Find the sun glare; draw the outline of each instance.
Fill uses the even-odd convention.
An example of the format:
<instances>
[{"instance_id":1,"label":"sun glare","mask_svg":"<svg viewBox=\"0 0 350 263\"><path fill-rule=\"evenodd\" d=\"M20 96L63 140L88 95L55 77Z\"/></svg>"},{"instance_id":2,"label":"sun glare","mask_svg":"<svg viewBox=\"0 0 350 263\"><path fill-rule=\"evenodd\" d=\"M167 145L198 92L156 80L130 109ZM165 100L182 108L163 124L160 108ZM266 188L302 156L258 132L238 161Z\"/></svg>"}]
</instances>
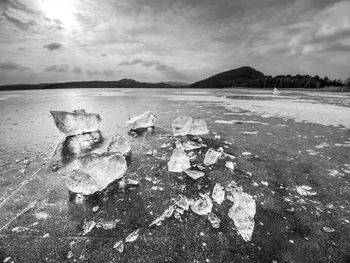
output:
<instances>
[{"instance_id":1,"label":"sun glare","mask_svg":"<svg viewBox=\"0 0 350 263\"><path fill-rule=\"evenodd\" d=\"M48 18L53 19L58 19L62 22L64 26L74 26L76 22L74 16L75 11L76 11L73 0L42 0L41 3L41 8L42 10Z\"/></svg>"}]
</instances>

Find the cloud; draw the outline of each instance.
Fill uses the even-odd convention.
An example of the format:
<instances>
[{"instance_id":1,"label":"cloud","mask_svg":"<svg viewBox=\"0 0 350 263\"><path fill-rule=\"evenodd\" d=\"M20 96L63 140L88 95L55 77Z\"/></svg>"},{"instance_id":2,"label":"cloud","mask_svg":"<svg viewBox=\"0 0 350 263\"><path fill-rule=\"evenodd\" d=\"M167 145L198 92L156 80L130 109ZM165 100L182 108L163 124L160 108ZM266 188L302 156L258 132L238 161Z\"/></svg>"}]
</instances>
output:
<instances>
[{"instance_id":1,"label":"cloud","mask_svg":"<svg viewBox=\"0 0 350 263\"><path fill-rule=\"evenodd\" d=\"M56 72L61 73L68 72L70 67L69 65L65 64L62 64L58 65L53 65L49 67L48 67L44 70L47 72Z\"/></svg>"},{"instance_id":2,"label":"cloud","mask_svg":"<svg viewBox=\"0 0 350 263\"><path fill-rule=\"evenodd\" d=\"M18 70L22 71L30 69L29 68L22 66L15 62L10 61L6 61L2 63L0 63L0 69L7 70Z\"/></svg>"},{"instance_id":3,"label":"cloud","mask_svg":"<svg viewBox=\"0 0 350 263\"><path fill-rule=\"evenodd\" d=\"M101 75L109 77L109 76L113 76L115 73L115 71L113 70L108 69L107 71L107 69L100 71L101 70L89 69L91 70L86 70L85 73L90 76Z\"/></svg>"},{"instance_id":4,"label":"cloud","mask_svg":"<svg viewBox=\"0 0 350 263\"><path fill-rule=\"evenodd\" d=\"M62 48L62 44L61 43L53 42L45 45L43 45L43 49L44 48L50 51L58 50L58 49Z\"/></svg>"},{"instance_id":5,"label":"cloud","mask_svg":"<svg viewBox=\"0 0 350 263\"><path fill-rule=\"evenodd\" d=\"M178 71L175 67L167 65L158 61L146 61L139 59L135 59L131 61L123 61L118 64L121 66L126 66L141 65L145 67L151 67L155 69L157 71L172 79L179 79L183 80L188 78L187 77L186 75Z\"/></svg>"},{"instance_id":6,"label":"cloud","mask_svg":"<svg viewBox=\"0 0 350 263\"><path fill-rule=\"evenodd\" d=\"M93 70L89 69L91 70L87 70L84 72L88 75L92 76L96 75L100 75L102 73L98 70Z\"/></svg>"},{"instance_id":7,"label":"cloud","mask_svg":"<svg viewBox=\"0 0 350 263\"><path fill-rule=\"evenodd\" d=\"M72 71L73 73L80 74L83 72L81 68L79 67L74 67Z\"/></svg>"}]
</instances>

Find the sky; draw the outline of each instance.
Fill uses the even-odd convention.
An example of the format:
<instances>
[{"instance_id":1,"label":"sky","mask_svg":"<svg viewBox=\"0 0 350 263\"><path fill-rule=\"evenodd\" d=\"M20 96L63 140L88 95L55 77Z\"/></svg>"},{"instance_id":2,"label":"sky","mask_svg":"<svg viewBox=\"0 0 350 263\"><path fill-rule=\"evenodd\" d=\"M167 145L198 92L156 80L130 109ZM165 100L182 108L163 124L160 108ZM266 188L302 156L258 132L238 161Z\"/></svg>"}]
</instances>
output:
<instances>
[{"instance_id":1,"label":"sky","mask_svg":"<svg viewBox=\"0 0 350 263\"><path fill-rule=\"evenodd\" d=\"M251 66L267 75L290 74L306 74L345 79L350 76L350 1L322 0L149 0L0 0L0 84L62 82L88 80L115 80L126 78L149 82L176 81L191 83L223 71L243 66Z\"/></svg>"}]
</instances>

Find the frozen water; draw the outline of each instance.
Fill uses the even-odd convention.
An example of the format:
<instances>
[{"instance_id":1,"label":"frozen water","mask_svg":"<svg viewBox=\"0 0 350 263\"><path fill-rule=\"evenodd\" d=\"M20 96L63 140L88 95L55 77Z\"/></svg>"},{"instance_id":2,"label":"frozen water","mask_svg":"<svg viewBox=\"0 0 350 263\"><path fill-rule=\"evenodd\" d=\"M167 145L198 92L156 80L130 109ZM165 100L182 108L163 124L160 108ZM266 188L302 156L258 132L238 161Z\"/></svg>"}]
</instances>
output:
<instances>
[{"instance_id":1,"label":"frozen water","mask_svg":"<svg viewBox=\"0 0 350 263\"><path fill-rule=\"evenodd\" d=\"M118 241L114 244L113 248L118 249L116 250L120 253L122 253L124 249L123 241L121 240L119 241Z\"/></svg>"},{"instance_id":2,"label":"frozen water","mask_svg":"<svg viewBox=\"0 0 350 263\"><path fill-rule=\"evenodd\" d=\"M183 147L185 151L188 151L201 148L202 146L202 144L189 140L186 140L186 141L182 143Z\"/></svg>"},{"instance_id":3,"label":"frozen water","mask_svg":"<svg viewBox=\"0 0 350 263\"><path fill-rule=\"evenodd\" d=\"M168 170L171 172L182 172L190 168L190 162L189 158L183 148L181 143L178 141L176 141L176 147L173 151L173 153L168 164Z\"/></svg>"},{"instance_id":4,"label":"frozen water","mask_svg":"<svg viewBox=\"0 0 350 263\"><path fill-rule=\"evenodd\" d=\"M139 229L136 230L130 234L126 237L125 242L133 242L137 240L139 235Z\"/></svg>"},{"instance_id":5,"label":"frozen water","mask_svg":"<svg viewBox=\"0 0 350 263\"><path fill-rule=\"evenodd\" d=\"M233 201L233 206L229 210L228 215L233 221L238 232L242 237L246 241L250 241L254 230L254 224L255 226L254 218L256 211L256 206L255 201L252 196L248 194L243 192L241 188L235 188L231 187L230 190L231 190L230 194L232 195Z\"/></svg>"},{"instance_id":6,"label":"frozen water","mask_svg":"<svg viewBox=\"0 0 350 263\"><path fill-rule=\"evenodd\" d=\"M174 206L170 206L167 210L165 210L163 214L150 224L149 227L154 226L152 225L157 225L157 226L161 225L162 221L163 221L167 218L169 218L173 215L174 211Z\"/></svg>"},{"instance_id":7,"label":"frozen water","mask_svg":"<svg viewBox=\"0 0 350 263\"><path fill-rule=\"evenodd\" d=\"M188 197L183 196L174 204L177 206L181 208L182 209L187 211L192 203L193 201L193 200L186 198Z\"/></svg>"},{"instance_id":8,"label":"frozen water","mask_svg":"<svg viewBox=\"0 0 350 263\"><path fill-rule=\"evenodd\" d=\"M54 119L57 128L63 133L67 135L74 135L86 132L98 131L98 126L101 120L100 115L95 113L86 113L84 109L71 112L61 111L50 111L50 112Z\"/></svg>"},{"instance_id":9,"label":"frozen water","mask_svg":"<svg viewBox=\"0 0 350 263\"><path fill-rule=\"evenodd\" d=\"M110 153L119 153L123 155L127 155L131 150L131 149L130 145L126 137L119 135L117 135L113 137L108 147L107 151Z\"/></svg>"},{"instance_id":10,"label":"frozen water","mask_svg":"<svg viewBox=\"0 0 350 263\"><path fill-rule=\"evenodd\" d=\"M195 135L199 135L208 134L209 132L206 122L204 120L197 118L193 118L189 116L185 115L181 115L174 120L172 124L173 134L174 136Z\"/></svg>"},{"instance_id":11,"label":"frozen water","mask_svg":"<svg viewBox=\"0 0 350 263\"><path fill-rule=\"evenodd\" d=\"M318 194L315 192L311 190L313 189L309 186L303 185L301 186L297 186L296 189L299 194L303 196L312 196Z\"/></svg>"},{"instance_id":12,"label":"frozen water","mask_svg":"<svg viewBox=\"0 0 350 263\"><path fill-rule=\"evenodd\" d=\"M197 180L199 178L204 176L205 174L204 172L196 170L185 170L185 173L190 177L195 180Z\"/></svg>"},{"instance_id":13,"label":"frozen water","mask_svg":"<svg viewBox=\"0 0 350 263\"><path fill-rule=\"evenodd\" d=\"M89 151L104 141L101 132L99 131L94 131L92 132L88 132L75 135L67 136L64 141L62 146L62 152L66 155L78 155L78 156L83 153L85 153Z\"/></svg>"},{"instance_id":14,"label":"frozen water","mask_svg":"<svg viewBox=\"0 0 350 263\"><path fill-rule=\"evenodd\" d=\"M79 170L72 170L68 175L67 181L66 182L67 188L71 191L75 193L86 195L89 195L94 193L103 189L103 187L96 182L90 175L84 173Z\"/></svg>"},{"instance_id":15,"label":"frozen water","mask_svg":"<svg viewBox=\"0 0 350 263\"><path fill-rule=\"evenodd\" d=\"M146 112L141 115L132 118L126 122L128 127L128 129L133 130L141 129L143 128L154 127L155 125L155 116L149 111Z\"/></svg>"},{"instance_id":16,"label":"frozen water","mask_svg":"<svg viewBox=\"0 0 350 263\"><path fill-rule=\"evenodd\" d=\"M309 102L303 99L297 100L289 95L284 98L274 95L274 99L265 100L249 99L234 99L219 97L212 95L197 96L193 95L178 95L176 96L168 96L167 99L178 101L190 101L194 102L199 101L222 105L229 110L235 111L236 107L242 110L250 111L250 113L254 113L263 117L276 117L292 119L301 122L303 121L325 125L332 125L337 126L342 125L349 128L350 126L350 108L348 107L335 105L327 103L320 103L319 101L315 100ZM252 93L257 93L260 91L251 89ZM258 97L256 94L252 95L250 98ZM319 94L316 96L326 96L326 94ZM347 98L346 96L338 95L345 99ZM246 89L245 92L251 92Z\"/></svg>"},{"instance_id":17,"label":"frozen water","mask_svg":"<svg viewBox=\"0 0 350 263\"><path fill-rule=\"evenodd\" d=\"M199 199L194 201L191 205L191 210L195 213L199 215L205 215L209 214L212 210L212 206L213 206L212 202L209 196L207 195L203 195L202 198Z\"/></svg>"},{"instance_id":18,"label":"frozen water","mask_svg":"<svg viewBox=\"0 0 350 263\"><path fill-rule=\"evenodd\" d=\"M224 189L220 184L216 183L214 187L212 195L212 199L219 204L220 204L224 201L225 197L225 193Z\"/></svg>"},{"instance_id":19,"label":"frozen water","mask_svg":"<svg viewBox=\"0 0 350 263\"><path fill-rule=\"evenodd\" d=\"M281 92L276 88L274 88L273 91L273 95L279 95Z\"/></svg>"},{"instance_id":20,"label":"frozen water","mask_svg":"<svg viewBox=\"0 0 350 263\"><path fill-rule=\"evenodd\" d=\"M206 152L206 154L204 159L204 163L206 166L211 165L216 163L218 159L222 154L222 152L218 152L211 148Z\"/></svg>"},{"instance_id":21,"label":"frozen water","mask_svg":"<svg viewBox=\"0 0 350 263\"><path fill-rule=\"evenodd\" d=\"M219 228L220 226L221 221L217 216L215 213L211 212L208 215L208 219L212 225L213 228Z\"/></svg>"},{"instance_id":22,"label":"frozen water","mask_svg":"<svg viewBox=\"0 0 350 263\"><path fill-rule=\"evenodd\" d=\"M78 168L70 173L67 185L70 190L74 192L86 194L90 194L97 191L100 191L105 188L114 181L123 177L127 169L127 164L123 155L118 154L106 155L91 154L79 158L72 164L68 168L74 167Z\"/></svg>"},{"instance_id":23,"label":"frozen water","mask_svg":"<svg viewBox=\"0 0 350 263\"><path fill-rule=\"evenodd\" d=\"M90 232L91 232L92 229L96 226L96 222L94 221L85 221L83 225L83 230L81 235L84 236Z\"/></svg>"}]
</instances>

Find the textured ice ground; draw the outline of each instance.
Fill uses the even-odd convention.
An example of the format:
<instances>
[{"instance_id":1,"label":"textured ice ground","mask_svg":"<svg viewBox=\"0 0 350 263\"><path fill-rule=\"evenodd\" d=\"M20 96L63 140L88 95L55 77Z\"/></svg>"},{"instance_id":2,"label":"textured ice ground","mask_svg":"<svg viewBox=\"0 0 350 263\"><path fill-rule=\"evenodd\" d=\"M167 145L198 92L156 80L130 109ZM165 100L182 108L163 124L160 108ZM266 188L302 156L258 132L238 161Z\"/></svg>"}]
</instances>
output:
<instances>
[{"instance_id":1,"label":"textured ice ground","mask_svg":"<svg viewBox=\"0 0 350 263\"><path fill-rule=\"evenodd\" d=\"M169 96L168 99L179 101L179 100L188 101L198 101L219 104L230 110L235 110L238 108L255 113L266 118L271 117L279 117L288 119L292 119L299 122L305 121L306 122L319 124L350 127L350 107L337 105L320 101L319 98L324 98L329 95L327 94L323 97L321 93L317 95L316 99L304 98L306 99L300 98L283 96L283 99L279 98L282 96L277 96L270 99L260 100L256 100L253 98L257 96L252 94L252 99L231 99L223 96L219 97L212 95L199 96L183 95ZM336 98L345 102L349 101L349 96L345 95L340 95ZM265 98L270 98L268 94Z\"/></svg>"}]
</instances>

